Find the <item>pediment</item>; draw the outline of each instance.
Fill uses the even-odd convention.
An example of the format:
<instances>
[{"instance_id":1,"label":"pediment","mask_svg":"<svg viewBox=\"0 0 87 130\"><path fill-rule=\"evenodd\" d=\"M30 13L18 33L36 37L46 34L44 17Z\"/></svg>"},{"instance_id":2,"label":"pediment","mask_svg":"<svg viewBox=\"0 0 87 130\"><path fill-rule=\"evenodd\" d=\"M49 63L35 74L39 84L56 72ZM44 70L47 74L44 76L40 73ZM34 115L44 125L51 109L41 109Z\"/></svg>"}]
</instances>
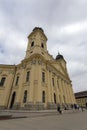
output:
<instances>
[{"instance_id":1,"label":"pediment","mask_svg":"<svg viewBox=\"0 0 87 130\"><path fill-rule=\"evenodd\" d=\"M64 66L60 63L52 63L53 66L63 75L68 78L69 77L67 71L66 67Z\"/></svg>"}]
</instances>

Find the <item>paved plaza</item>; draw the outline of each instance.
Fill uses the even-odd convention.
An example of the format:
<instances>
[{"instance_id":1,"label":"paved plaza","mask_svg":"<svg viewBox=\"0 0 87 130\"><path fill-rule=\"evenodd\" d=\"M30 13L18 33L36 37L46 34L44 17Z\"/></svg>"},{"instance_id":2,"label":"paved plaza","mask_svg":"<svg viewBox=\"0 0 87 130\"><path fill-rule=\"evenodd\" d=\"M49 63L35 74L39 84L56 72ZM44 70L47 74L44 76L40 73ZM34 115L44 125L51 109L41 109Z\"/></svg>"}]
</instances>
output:
<instances>
[{"instance_id":1,"label":"paved plaza","mask_svg":"<svg viewBox=\"0 0 87 130\"><path fill-rule=\"evenodd\" d=\"M24 111L26 112L22 111L24 112L13 111L9 112L9 111L4 112L0 112L2 116L2 114L3 114L7 115L5 114L11 115L11 114L15 117L20 117L18 118L6 120L0 120L0 130L87 130L87 110L83 111L84 112L79 111L73 112L67 111L65 114L65 112L62 114L58 114L56 110L52 110L54 111L48 111L32 112Z\"/></svg>"}]
</instances>

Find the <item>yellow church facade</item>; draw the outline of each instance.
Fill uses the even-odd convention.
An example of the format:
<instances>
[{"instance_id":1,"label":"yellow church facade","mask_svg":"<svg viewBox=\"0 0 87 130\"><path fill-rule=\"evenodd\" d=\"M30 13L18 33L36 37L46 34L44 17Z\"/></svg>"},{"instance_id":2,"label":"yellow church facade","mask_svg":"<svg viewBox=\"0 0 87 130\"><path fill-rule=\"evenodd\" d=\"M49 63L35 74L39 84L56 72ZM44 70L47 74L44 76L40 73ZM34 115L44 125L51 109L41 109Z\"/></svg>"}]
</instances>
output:
<instances>
[{"instance_id":1,"label":"yellow church facade","mask_svg":"<svg viewBox=\"0 0 87 130\"><path fill-rule=\"evenodd\" d=\"M62 107L68 106L69 108L71 105L76 103L70 78L67 71L66 62L63 56L59 54L57 55L55 59L50 55L47 49L47 38L42 28L36 27L35 27L28 37L28 44L25 57L21 62L20 64L16 65L5 65L1 64L0 67L0 109L19 109L32 110L51 109L55 109L59 103Z\"/></svg>"}]
</instances>

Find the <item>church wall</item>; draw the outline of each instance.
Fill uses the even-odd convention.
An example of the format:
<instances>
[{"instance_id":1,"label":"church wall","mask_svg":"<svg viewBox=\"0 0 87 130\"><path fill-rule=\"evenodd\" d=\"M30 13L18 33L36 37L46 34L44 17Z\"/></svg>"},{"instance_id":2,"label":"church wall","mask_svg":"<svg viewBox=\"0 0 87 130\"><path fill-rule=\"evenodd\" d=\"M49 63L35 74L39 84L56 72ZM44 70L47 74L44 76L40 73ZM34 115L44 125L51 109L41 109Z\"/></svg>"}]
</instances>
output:
<instances>
[{"instance_id":1,"label":"church wall","mask_svg":"<svg viewBox=\"0 0 87 130\"><path fill-rule=\"evenodd\" d=\"M0 72L0 78L2 83L2 76L6 77L6 78L5 82L3 86L4 87L0 86L0 107L14 109L20 109L35 110L48 109L52 109L56 108L59 103L63 108L66 104L68 106L75 103L75 98L73 92L71 82L68 73L67 74L66 62L62 55L62 59L55 59L48 53L46 43L47 39L43 31L40 30L42 29L37 29L31 33L28 38L28 45L25 58L21 61L21 63L15 66L10 66L8 67L4 65L4 69L3 67L1 68L0 69L4 71Z\"/></svg>"},{"instance_id":2,"label":"church wall","mask_svg":"<svg viewBox=\"0 0 87 130\"><path fill-rule=\"evenodd\" d=\"M0 72L0 108L8 108L8 104L11 92L12 88L13 81L14 79L15 70L13 67L13 69L6 66L4 67L5 66L0 66L1 74ZM2 83L2 78L6 78L5 79L2 84L1 81Z\"/></svg>"},{"instance_id":3,"label":"church wall","mask_svg":"<svg viewBox=\"0 0 87 130\"><path fill-rule=\"evenodd\" d=\"M56 108L56 104L68 104L75 103L74 96L73 97L73 92L70 85L58 76L55 73L48 69L46 63L41 60L40 58L36 58L28 63L27 64L25 68L24 68L20 66L16 71L15 76L15 78L13 73L8 73L7 76L9 78L6 78L7 82L5 82L6 86L4 90L2 87L2 91L0 88L0 94L1 98L2 96L5 92L6 97L4 98L3 102L1 101L0 105L6 107L10 108L12 96L14 92L16 92L16 96L14 104L13 109L32 109L33 106L35 110L35 108L38 109L51 109ZM27 102L23 104L24 92L26 89L28 93L27 100ZM30 77L29 82L26 82L26 75L27 71L30 71ZM45 91L45 103L42 102L42 92ZM45 81L43 84L42 79L42 72L46 73L45 74ZM19 77L19 81L17 86L15 85L17 77L18 75ZM54 97L54 93L56 96L56 102L55 104ZM52 78L54 78L54 85L53 87ZM9 81L13 81L13 77L14 78L13 87L12 84L13 83ZM10 101L9 98L9 94L10 96ZM64 98L65 96L65 100L64 102ZM11 85L12 87L11 89ZM8 92L7 90L8 88ZM11 96L10 94L11 92Z\"/></svg>"}]
</instances>

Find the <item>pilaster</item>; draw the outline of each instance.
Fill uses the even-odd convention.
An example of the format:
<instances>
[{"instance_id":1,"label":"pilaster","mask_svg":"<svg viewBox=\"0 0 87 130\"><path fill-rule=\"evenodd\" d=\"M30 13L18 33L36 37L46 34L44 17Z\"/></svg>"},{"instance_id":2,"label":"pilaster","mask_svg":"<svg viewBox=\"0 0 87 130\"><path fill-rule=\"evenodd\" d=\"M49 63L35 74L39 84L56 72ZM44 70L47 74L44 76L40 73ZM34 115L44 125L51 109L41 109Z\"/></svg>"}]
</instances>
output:
<instances>
[{"instance_id":1,"label":"pilaster","mask_svg":"<svg viewBox=\"0 0 87 130\"><path fill-rule=\"evenodd\" d=\"M16 99L15 103L17 103L21 105L22 95L22 91L24 90L22 90L24 79L24 69L22 67L21 71L18 84L17 92Z\"/></svg>"},{"instance_id":2,"label":"pilaster","mask_svg":"<svg viewBox=\"0 0 87 130\"><path fill-rule=\"evenodd\" d=\"M63 94L62 85L62 81L61 80L63 79L59 78L59 83L60 93L61 101L61 105L64 103L63 98Z\"/></svg>"},{"instance_id":3,"label":"pilaster","mask_svg":"<svg viewBox=\"0 0 87 130\"><path fill-rule=\"evenodd\" d=\"M55 80L55 89L56 93L55 91L56 95L56 102L58 105L59 101L59 88L58 90L59 87L57 83L58 81L56 80L58 80L56 75Z\"/></svg>"},{"instance_id":4,"label":"pilaster","mask_svg":"<svg viewBox=\"0 0 87 130\"><path fill-rule=\"evenodd\" d=\"M32 67L30 73L30 86L28 86L28 96L29 94L28 98L28 102L32 102L33 103L34 102L33 98L33 94L34 84L34 65L32 63Z\"/></svg>"},{"instance_id":5,"label":"pilaster","mask_svg":"<svg viewBox=\"0 0 87 130\"><path fill-rule=\"evenodd\" d=\"M67 104L69 104L69 95L67 85L66 80L64 83L65 89L66 101Z\"/></svg>"},{"instance_id":6,"label":"pilaster","mask_svg":"<svg viewBox=\"0 0 87 130\"><path fill-rule=\"evenodd\" d=\"M50 103L51 103L51 91L50 78L50 73L51 72L47 71L47 102Z\"/></svg>"},{"instance_id":7,"label":"pilaster","mask_svg":"<svg viewBox=\"0 0 87 130\"><path fill-rule=\"evenodd\" d=\"M52 72L50 72L50 81L51 93L51 102L54 103L54 97L53 92L54 94L53 90L52 77Z\"/></svg>"}]
</instances>

